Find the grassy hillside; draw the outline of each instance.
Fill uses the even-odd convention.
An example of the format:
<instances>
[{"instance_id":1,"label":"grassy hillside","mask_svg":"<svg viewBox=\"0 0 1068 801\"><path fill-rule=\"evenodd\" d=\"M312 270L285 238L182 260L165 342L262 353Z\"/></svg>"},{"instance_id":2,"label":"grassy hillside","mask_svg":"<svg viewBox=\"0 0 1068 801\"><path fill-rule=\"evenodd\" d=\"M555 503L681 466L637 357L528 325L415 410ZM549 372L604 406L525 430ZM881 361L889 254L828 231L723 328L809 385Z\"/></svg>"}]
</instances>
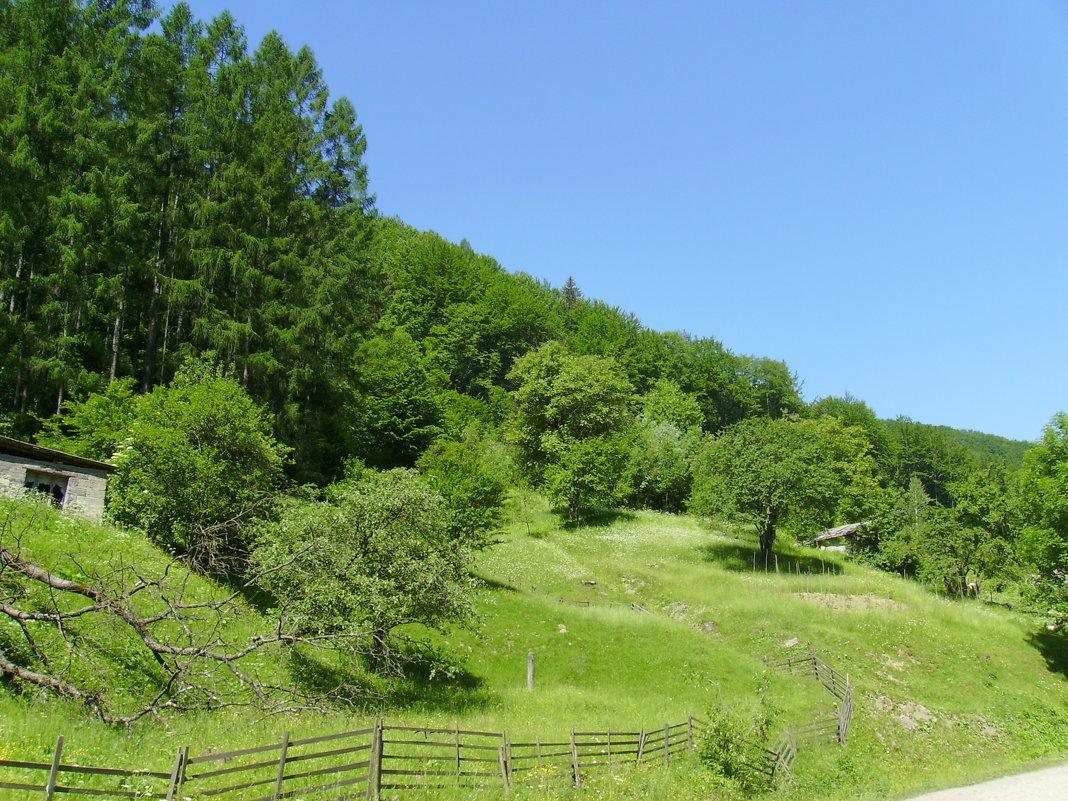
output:
<instances>
[{"instance_id":1,"label":"grassy hillside","mask_svg":"<svg viewBox=\"0 0 1068 801\"><path fill-rule=\"evenodd\" d=\"M802 752L795 766L799 782L776 796L788 799L884 799L1006 771L1029 760L1068 757L1068 649L1063 638L1040 631L1037 623L1000 607L935 598L914 584L810 551L780 551L777 572L753 572L754 542L745 534L698 520L648 513L616 516L597 525L563 529L535 497L517 501L509 531L478 560L480 625L444 635L412 631L438 654L436 671L381 690L356 717L343 715L258 719L231 713L192 715L174 720L171 729L143 725L129 733L101 726L74 708L35 696L0 695L0 757L45 757L57 733L65 734L74 759L119 761L141 754L165 771L176 744L234 748L265 741L285 729L303 732L340 731L379 712L391 721L508 730L513 736L566 734L573 727L659 727L722 704L748 715L760 707L782 724L804 722L832 705L815 681L769 672L761 660L811 645L825 661L852 677L857 689L853 735L848 747L822 746ZM656 769L593 781L581 797L727 799L732 795L691 759L666 773ZM120 549L146 564L165 560L135 535L53 519L36 534L41 552L79 548L83 560ZM647 615L622 606L562 604L555 596L594 602L637 602L654 613ZM526 687L527 651L537 654L537 686L532 693ZM545 797L571 794L561 783Z\"/></svg>"}]
</instances>

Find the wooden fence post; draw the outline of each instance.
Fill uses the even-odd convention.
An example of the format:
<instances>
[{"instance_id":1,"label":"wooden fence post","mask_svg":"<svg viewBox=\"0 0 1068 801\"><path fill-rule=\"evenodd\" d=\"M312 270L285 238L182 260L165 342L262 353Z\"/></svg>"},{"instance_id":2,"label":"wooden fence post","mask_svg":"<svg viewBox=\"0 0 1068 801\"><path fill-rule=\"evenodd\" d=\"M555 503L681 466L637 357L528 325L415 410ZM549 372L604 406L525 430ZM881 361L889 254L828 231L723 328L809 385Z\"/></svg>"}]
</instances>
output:
<instances>
[{"instance_id":1,"label":"wooden fence post","mask_svg":"<svg viewBox=\"0 0 1068 801\"><path fill-rule=\"evenodd\" d=\"M612 737L611 730L609 727L607 730L607 755L610 760L612 753Z\"/></svg>"},{"instance_id":2,"label":"wooden fence post","mask_svg":"<svg viewBox=\"0 0 1068 801\"><path fill-rule=\"evenodd\" d=\"M580 772L578 752L575 733L573 728L570 738L570 742L572 757L574 780L574 786L579 787L581 783L581 777Z\"/></svg>"},{"instance_id":3,"label":"wooden fence post","mask_svg":"<svg viewBox=\"0 0 1068 801\"><path fill-rule=\"evenodd\" d=\"M639 740L636 758L636 762L640 764L643 758L646 739L646 734L644 728L642 728L639 733Z\"/></svg>"},{"instance_id":4,"label":"wooden fence post","mask_svg":"<svg viewBox=\"0 0 1068 801\"><path fill-rule=\"evenodd\" d=\"M381 719L376 719L373 730L366 798L372 801L378 801L380 795L381 773L383 745L383 727Z\"/></svg>"},{"instance_id":5,"label":"wooden fence post","mask_svg":"<svg viewBox=\"0 0 1068 801\"><path fill-rule=\"evenodd\" d=\"M665 767L669 767L670 757L670 746L669 742L670 730L670 724L665 723L664 732L664 761Z\"/></svg>"},{"instance_id":6,"label":"wooden fence post","mask_svg":"<svg viewBox=\"0 0 1068 801\"><path fill-rule=\"evenodd\" d=\"M171 775L168 791L166 797L166 801L174 801L180 794L182 785L185 780L186 763L188 759L189 747L183 747L178 749Z\"/></svg>"},{"instance_id":7,"label":"wooden fence post","mask_svg":"<svg viewBox=\"0 0 1068 801\"><path fill-rule=\"evenodd\" d=\"M460 784L461 764L461 747L459 730L458 725L458 721L454 721L455 753L455 771L457 784Z\"/></svg>"},{"instance_id":8,"label":"wooden fence post","mask_svg":"<svg viewBox=\"0 0 1068 801\"><path fill-rule=\"evenodd\" d=\"M285 731L281 747L275 784L275 789L272 797L272 801L278 801L281 797L287 760L289 743L291 735L291 731Z\"/></svg>"},{"instance_id":9,"label":"wooden fence post","mask_svg":"<svg viewBox=\"0 0 1068 801\"><path fill-rule=\"evenodd\" d=\"M693 716L690 714L687 721L687 746L689 750L692 750L694 746L693 725Z\"/></svg>"},{"instance_id":10,"label":"wooden fence post","mask_svg":"<svg viewBox=\"0 0 1068 801\"><path fill-rule=\"evenodd\" d=\"M61 734L57 739L49 776L46 788L46 801L52 801L54 797L58 774L64 743L64 738Z\"/></svg>"},{"instance_id":11,"label":"wooden fence post","mask_svg":"<svg viewBox=\"0 0 1068 801\"><path fill-rule=\"evenodd\" d=\"M501 775L504 791L507 794L510 790L509 781L506 758L506 745L502 744L498 749L499 768Z\"/></svg>"},{"instance_id":12,"label":"wooden fence post","mask_svg":"<svg viewBox=\"0 0 1068 801\"><path fill-rule=\"evenodd\" d=\"M506 792L510 790L511 786L511 779L513 771L512 754L511 744L506 731L502 733L502 749L504 758L505 778L505 786Z\"/></svg>"}]
</instances>

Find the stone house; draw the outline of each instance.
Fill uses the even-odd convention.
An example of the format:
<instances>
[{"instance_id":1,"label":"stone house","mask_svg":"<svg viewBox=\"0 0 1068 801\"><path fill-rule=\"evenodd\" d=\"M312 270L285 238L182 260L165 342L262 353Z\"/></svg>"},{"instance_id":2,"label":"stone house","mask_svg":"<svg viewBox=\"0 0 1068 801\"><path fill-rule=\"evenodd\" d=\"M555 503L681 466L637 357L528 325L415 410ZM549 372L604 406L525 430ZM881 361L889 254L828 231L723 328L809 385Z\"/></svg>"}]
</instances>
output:
<instances>
[{"instance_id":1,"label":"stone house","mask_svg":"<svg viewBox=\"0 0 1068 801\"><path fill-rule=\"evenodd\" d=\"M102 519L108 475L116 469L114 465L50 449L0 435L0 490L9 495L30 491L46 493L58 507L71 511L96 522Z\"/></svg>"}]
</instances>

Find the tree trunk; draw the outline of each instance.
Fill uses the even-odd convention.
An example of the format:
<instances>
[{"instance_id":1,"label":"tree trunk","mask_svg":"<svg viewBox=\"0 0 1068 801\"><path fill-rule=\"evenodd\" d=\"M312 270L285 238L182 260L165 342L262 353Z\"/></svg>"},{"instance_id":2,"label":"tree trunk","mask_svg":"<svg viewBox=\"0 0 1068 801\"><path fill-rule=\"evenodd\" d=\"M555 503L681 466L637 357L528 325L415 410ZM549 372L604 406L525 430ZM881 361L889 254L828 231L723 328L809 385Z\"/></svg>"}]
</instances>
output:
<instances>
[{"instance_id":1,"label":"tree trunk","mask_svg":"<svg viewBox=\"0 0 1068 801\"><path fill-rule=\"evenodd\" d=\"M142 392L147 393L151 388L157 332L158 300L161 289L159 279L155 276L150 299L146 322L146 338L142 376Z\"/></svg>"},{"instance_id":2,"label":"tree trunk","mask_svg":"<svg viewBox=\"0 0 1068 801\"><path fill-rule=\"evenodd\" d=\"M766 567L771 556L776 535L777 515L777 510L769 505L766 509L765 516L760 528L759 540L760 544L761 554Z\"/></svg>"}]
</instances>

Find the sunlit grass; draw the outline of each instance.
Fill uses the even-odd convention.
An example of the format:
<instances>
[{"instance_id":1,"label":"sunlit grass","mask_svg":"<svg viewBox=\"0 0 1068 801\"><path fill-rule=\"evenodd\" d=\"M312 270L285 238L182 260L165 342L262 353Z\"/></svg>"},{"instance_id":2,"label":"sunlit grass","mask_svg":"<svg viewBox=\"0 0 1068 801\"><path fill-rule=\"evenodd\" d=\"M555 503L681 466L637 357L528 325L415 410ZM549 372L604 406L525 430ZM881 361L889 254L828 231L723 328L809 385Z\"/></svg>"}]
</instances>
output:
<instances>
[{"instance_id":1,"label":"sunlit grass","mask_svg":"<svg viewBox=\"0 0 1068 801\"><path fill-rule=\"evenodd\" d=\"M855 683L857 715L848 748L825 746L803 752L796 764L798 783L777 793L786 799L883 798L1008 769L1024 760L1068 755L1068 688L1064 639L1043 633L1037 622L1000 607L933 596L920 586L828 554L783 544L768 565L761 564L749 532L690 518L645 512L603 516L603 523L564 528L542 498L515 495L500 543L480 554L474 572L483 579L477 598L481 621L470 629L436 633L413 627L408 633L434 648L435 671L398 682L368 681L374 693L353 713L263 717L248 713L199 713L169 719L169 728L148 725L129 732L104 727L75 707L35 695L0 694L0 757L45 758L61 732L81 763L133 764L167 771L177 747L231 749L278 740L286 730L307 734L361 728L377 715L399 724L507 731L511 737L566 737L572 728L656 728L723 704L749 715L761 707L778 721L800 723L833 709L833 701L812 679L769 671L762 660L809 646ZM576 793L562 781L523 791L520 797L560 797L709 799L733 796L691 758L673 768L605 773ZM136 533L89 526L53 515L37 535L31 549L42 558L66 559L69 550L82 562L118 553L147 567L167 560ZM535 653L536 687L527 689L527 656ZM631 602L650 610L649 616L629 608ZM557 596L591 606L559 603Z\"/></svg>"}]
</instances>

